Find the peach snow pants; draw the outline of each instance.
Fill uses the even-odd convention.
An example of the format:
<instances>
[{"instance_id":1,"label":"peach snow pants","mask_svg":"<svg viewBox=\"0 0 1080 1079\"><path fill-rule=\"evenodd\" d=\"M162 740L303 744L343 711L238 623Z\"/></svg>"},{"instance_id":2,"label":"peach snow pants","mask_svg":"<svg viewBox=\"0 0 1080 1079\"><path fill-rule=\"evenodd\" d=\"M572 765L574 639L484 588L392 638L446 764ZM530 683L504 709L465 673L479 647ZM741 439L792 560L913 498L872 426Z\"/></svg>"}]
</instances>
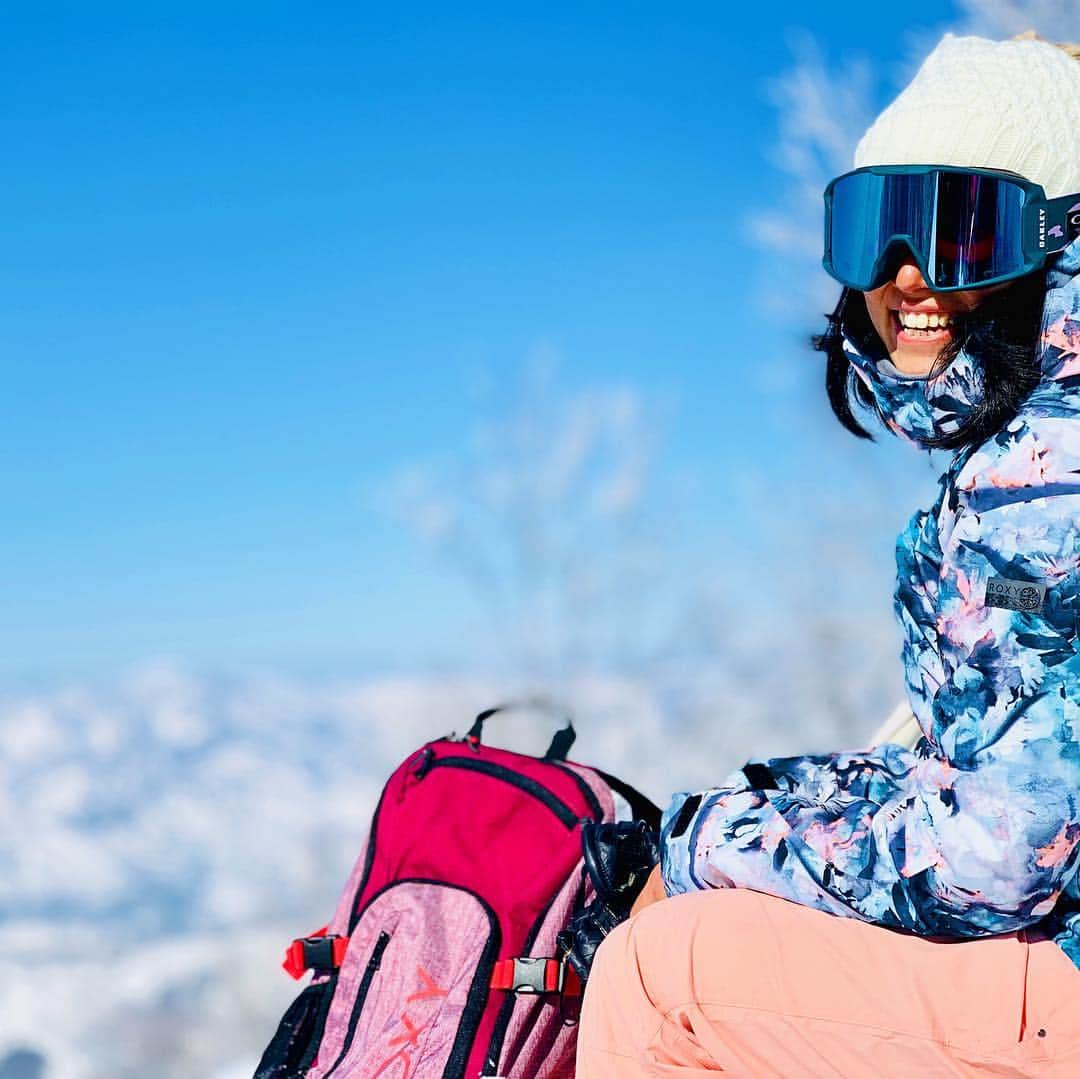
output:
<instances>
[{"instance_id":1,"label":"peach snow pants","mask_svg":"<svg viewBox=\"0 0 1080 1079\"><path fill-rule=\"evenodd\" d=\"M616 929L598 949L582 1003L576 1079L633 1079L640 1076L700 1076L721 1072L740 1077L1080 1076L1080 972L1053 941L1028 931L961 942L922 938L818 911L747 889L719 889L680 895L649 906Z\"/></svg>"}]
</instances>

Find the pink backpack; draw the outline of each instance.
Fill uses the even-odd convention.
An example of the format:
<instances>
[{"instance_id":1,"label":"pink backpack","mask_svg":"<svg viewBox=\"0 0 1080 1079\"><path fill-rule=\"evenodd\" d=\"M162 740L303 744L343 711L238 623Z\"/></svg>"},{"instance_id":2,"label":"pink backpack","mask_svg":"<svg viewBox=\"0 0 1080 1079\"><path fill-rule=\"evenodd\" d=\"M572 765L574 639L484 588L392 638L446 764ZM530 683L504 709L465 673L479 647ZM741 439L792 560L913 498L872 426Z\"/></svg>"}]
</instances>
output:
<instances>
[{"instance_id":1,"label":"pink backpack","mask_svg":"<svg viewBox=\"0 0 1080 1079\"><path fill-rule=\"evenodd\" d=\"M649 800L613 776L564 759L575 735L569 723L556 733L545 756L538 758L485 746L481 741L483 722L501 708L480 714L465 739L442 738L428 743L407 758L389 778L374 815L370 833L329 924L314 935L292 942L284 966L297 979L312 968L314 977L285 1014L256 1071L255 1079L377 1079L474 1079L481 1076L532 1079L573 1075L580 984L570 967L556 957L556 936L592 896L592 885L583 870L581 823L637 818L658 825L659 812Z\"/></svg>"}]
</instances>

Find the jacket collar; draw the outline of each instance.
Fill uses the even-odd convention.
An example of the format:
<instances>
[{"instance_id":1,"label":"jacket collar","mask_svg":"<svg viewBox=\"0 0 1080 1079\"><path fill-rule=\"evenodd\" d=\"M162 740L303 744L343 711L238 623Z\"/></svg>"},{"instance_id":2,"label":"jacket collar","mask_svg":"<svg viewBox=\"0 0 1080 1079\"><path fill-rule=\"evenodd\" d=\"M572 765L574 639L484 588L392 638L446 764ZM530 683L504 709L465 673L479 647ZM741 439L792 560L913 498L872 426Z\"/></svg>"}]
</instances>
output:
<instances>
[{"instance_id":1,"label":"jacket collar","mask_svg":"<svg viewBox=\"0 0 1080 1079\"><path fill-rule=\"evenodd\" d=\"M1080 399L1080 237L1076 237L1054 260L1048 279L1048 287L1042 322L1040 365L1042 370L1041 395L1064 396L1071 394Z\"/></svg>"}]
</instances>

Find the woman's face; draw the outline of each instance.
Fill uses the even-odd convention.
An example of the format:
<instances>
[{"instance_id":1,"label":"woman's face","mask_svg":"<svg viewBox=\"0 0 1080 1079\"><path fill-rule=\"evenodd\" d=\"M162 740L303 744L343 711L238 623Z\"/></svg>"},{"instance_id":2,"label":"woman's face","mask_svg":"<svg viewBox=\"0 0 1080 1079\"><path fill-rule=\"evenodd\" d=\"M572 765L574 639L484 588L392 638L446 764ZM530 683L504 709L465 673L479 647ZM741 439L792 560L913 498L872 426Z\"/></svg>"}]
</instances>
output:
<instances>
[{"instance_id":1,"label":"woman's face","mask_svg":"<svg viewBox=\"0 0 1080 1079\"><path fill-rule=\"evenodd\" d=\"M910 257L900 265L892 279L877 289L863 293L871 321L896 368L905 374L919 376L927 374L939 352L951 339L952 315L973 311L987 295L1009 287L1013 282L1006 282L984 288L941 293L928 287L919 269Z\"/></svg>"}]
</instances>

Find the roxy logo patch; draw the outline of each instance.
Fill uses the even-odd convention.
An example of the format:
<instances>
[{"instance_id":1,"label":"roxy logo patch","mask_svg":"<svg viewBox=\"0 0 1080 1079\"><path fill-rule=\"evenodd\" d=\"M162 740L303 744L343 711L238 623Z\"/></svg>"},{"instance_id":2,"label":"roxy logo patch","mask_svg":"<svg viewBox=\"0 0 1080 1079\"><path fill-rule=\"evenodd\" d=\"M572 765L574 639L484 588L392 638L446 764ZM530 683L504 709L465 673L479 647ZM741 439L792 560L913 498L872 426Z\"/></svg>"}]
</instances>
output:
<instances>
[{"instance_id":1,"label":"roxy logo patch","mask_svg":"<svg viewBox=\"0 0 1080 1079\"><path fill-rule=\"evenodd\" d=\"M985 605L1025 612L1036 612L1042 610L1046 592L1046 586L1035 582L1014 580L1000 577L991 577L987 582L985 596Z\"/></svg>"}]
</instances>

